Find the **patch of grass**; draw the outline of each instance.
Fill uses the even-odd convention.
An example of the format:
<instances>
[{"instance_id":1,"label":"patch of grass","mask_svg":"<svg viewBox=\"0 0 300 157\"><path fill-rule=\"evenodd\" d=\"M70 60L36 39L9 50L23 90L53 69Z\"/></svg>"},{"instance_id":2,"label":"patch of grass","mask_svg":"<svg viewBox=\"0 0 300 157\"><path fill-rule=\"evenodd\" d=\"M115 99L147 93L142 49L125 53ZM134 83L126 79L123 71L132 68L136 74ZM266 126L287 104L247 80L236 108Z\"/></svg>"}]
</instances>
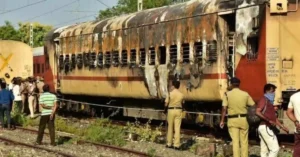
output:
<instances>
[{"instance_id":1,"label":"patch of grass","mask_svg":"<svg viewBox=\"0 0 300 157\"><path fill-rule=\"evenodd\" d=\"M156 151L156 149L152 148L148 150L147 155L151 157L155 157Z\"/></svg>"}]
</instances>

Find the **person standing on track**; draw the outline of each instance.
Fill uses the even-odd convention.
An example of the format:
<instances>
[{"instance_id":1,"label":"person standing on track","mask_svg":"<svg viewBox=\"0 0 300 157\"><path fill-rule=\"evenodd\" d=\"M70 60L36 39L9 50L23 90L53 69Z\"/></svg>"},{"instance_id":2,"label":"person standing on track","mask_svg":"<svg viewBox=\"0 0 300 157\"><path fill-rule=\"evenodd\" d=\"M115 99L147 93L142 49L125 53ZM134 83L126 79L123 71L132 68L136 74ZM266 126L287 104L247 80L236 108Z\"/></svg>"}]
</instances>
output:
<instances>
[{"instance_id":1,"label":"person standing on track","mask_svg":"<svg viewBox=\"0 0 300 157\"><path fill-rule=\"evenodd\" d=\"M12 91L13 91L14 98L13 111L13 116L20 115L22 111L22 100L20 90L21 80L17 79L16 78L14 86Z\"/></svg>"},{"instance_id":2,"label":"person standing on track","mask_svg":"<svg viewBox=\"0 0 300 157\"><path fill-rule=\"evenodd\" d=\"M179 150L180 148L180 130L182 118L182 106L184 102L184 95L178 90L180 86L180 82L178 81L174 81L172 82L171 91L168 96L165 100L165 107L168 107L167 118L168 124L167 139L167 143L166 147L168 148L172 148L173 134L173 133L175 129L174 146L173 144L174 149Z\"/></svg>"},{"instance_id":3,"label":"person standing on track","mask_svg":"<svg viewBox=\"0 0 300 157\"><path fill-rule=\"evenodd\" d=\"M0 119L2 128L4 128L4 115L6 115L8 125L8 129L12 129L11 126L11 106L14 99L12 92L6 89L6 83L1 83L0 100Z\"/></svg>"},{"instance_id":4,"label":"person standing on track","mask_svg":"<svg viewBox=\"0 0 300 157\"><path fill-rule=\"evenodd\" d=\"M248 93L239 89L240 84L240 80L239 79L234 77L230 80L232 88L232 90L224 94L222 106L223 106L221 119L220 126L222 129L224 126L225 116L228 109L228 125L229 133L232 139L233 145L233 157L248 157L248 133L249 127L246 116L247 112L247 105L252 106L256 104Z\"/></svg>"},{"instance_id":5,"label":"person standing on track","mask_svg":"<svg viewBox=\"0 0 300 157\"><path fill-rule=\"evenodd\" d=\"M38 93L36 97L37 102L39 102L40 95L43 93L43 88L44 84L43 80L44 81L42 77L37 77L37 85ZM43 111L42 110L40 106L39 108L39 112Z\"/></svg>"},{"instance_id":6,"label":"person standing on track","mask_svg":"<svg viewBox=\"0 0 300 157\"><path fill-rule=\"evenodd\" d=\"M55 146L55 125L54 127L55 114L57 107L57 102L56 104L57 98L54 94L49 93L50 89L49 85L45 84L43 87L43 89L44 93L40 96L39 103L39 104L42 109L42 110L39 127L38 135L37 139L36 144L41 144L43 138L44 132L46 125L48 125L49 132L50 136L51 144L53 146Z\"/></svg>"},{"instance_id":7,"label":"person standing on track","mask_svg":"<svg viewBox=\"0 0 300 157\"><path fill-rule=\"evenodd\" d=\"M256 110L256 115L259 116L262 120L258 128L258 131L261 142L260 141L261 149L261 157L277 157L280 149L277 138L276 134L277 130L276 125L277 125L282 129L288 133L290 131L285 127L283 126L277 118L275 109L273 105L274 103L276 86L272 84L266 84L264 87L264 96L258 103Z\"/></svg>"},{"instance_id":8,"label":"person standing on track","mask_svg":"<svg viewBox=\"0 0 300 157\"><path fill-rule=\"evenodd\" d=\"M21 83L20 90L22 101L22 112L24 115L25 109L25 107L28 103L28 79L22 79Z\"/></svg>"},{"instance_id":9,"label":"person standing on track","mask_svg":"<svg viewBox=\"0 0 300 157\"><path fill-rule=\"evenodd\" d=\"M293 121L296 128L294 136L294 150L293 157L299 157L300 155L300 122L299 124L300 118L300 88L296 93L291 96L290 99L288 106L287 115L291 121Z\"/></svg>"},{"instance_id":10,"label":"person standing on track","mask_svg":"<svg viewBox=\"0 0 300 157\"><path fill-rule=\"evenodd\" d=\"M30 113L30 117L33 118L35 118L36 102L36 94L38 93L35 93L36 85L36 84L33 78L30 78L29 80L28 93L28 97L29 95L28 100Z\"/></svg>"}]
</instances>

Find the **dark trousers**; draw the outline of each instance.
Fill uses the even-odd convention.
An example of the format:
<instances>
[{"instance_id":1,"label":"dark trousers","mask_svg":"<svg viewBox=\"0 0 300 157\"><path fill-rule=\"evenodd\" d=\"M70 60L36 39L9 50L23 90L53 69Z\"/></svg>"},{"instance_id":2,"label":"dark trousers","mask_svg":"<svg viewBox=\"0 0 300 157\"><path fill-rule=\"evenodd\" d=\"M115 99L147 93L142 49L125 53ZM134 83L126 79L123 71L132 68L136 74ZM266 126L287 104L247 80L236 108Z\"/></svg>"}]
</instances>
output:
<instances>
[{"instance_id":1,"label":"dark trousers","mask_svg":"<svg viewBox=\"0 0 300 157\"><path fill-rule=\"evenodd\" d=\"M0 119L2 127L4 128L4 115L5 115L7 119L8 127L10 127L11 121L11 117L10 113L11 115L10 111L11 113L10 105L5 104L1 104L3 105L0 105Z\"/></svg>"},{"instance_id":2,"label":"dark trousers","mask_svg":"<svg viewBox=\"0 0 300 157\"><path fill-rule=\"evenodd\" d=\"M294 135L295 139L294 138L295 141L294 146L294 150L293 157L299 157L300 155L300 134L296 134Z\"/></svg>"},{"instance_id":3,"label":"dark trousers","mask_svg":"<svg viewBox=\"0 0 300 157\"><path fill-rule=\"evenodd\" d=\"M46 129L46 125L48 125L49 133L50 135L51 145L54 145L55 143L55 133L54 118L55 120L54 116L52 120L50 120L50 115L45 115L47 116L41 116L39 126L38 136L37 139L37 143L41 143L43 138L45 127Z\"/></svg>"}]
</instances>

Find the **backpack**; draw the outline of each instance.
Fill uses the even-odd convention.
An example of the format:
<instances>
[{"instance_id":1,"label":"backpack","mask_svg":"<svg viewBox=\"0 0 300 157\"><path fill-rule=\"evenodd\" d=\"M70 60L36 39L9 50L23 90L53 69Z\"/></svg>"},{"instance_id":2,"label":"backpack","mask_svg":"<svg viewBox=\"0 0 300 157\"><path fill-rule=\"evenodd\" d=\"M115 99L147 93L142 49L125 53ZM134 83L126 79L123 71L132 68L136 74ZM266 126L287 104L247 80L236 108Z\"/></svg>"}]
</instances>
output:
<instances>
[{"instance_id":1,"label":"backpack","mask_svg":"<svg viewBox=\"0 0 300 157\"><path fill-rule=\"evenodd\" d=\"M249 125L252 126L258 126L260 124L261 120L261 118L260 117L256 115L256 110L257 106L255 104L254 106L248 107L247 112L247 120ZM267 106L267 101L266 99L264 107L262 111L262 115L263 114L266 112Z\"/></svg>"}]
</instances>

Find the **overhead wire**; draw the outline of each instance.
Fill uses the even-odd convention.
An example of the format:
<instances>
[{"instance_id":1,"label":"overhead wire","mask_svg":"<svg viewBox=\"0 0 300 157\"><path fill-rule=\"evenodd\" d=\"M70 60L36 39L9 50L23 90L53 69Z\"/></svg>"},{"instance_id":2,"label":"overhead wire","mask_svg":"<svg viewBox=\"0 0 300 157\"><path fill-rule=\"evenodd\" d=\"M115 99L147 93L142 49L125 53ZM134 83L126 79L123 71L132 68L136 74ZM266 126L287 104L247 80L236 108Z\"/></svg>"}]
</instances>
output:
<instances>
[{"instance_id":1,"label":"overhead wire","mask_svg":"<svg viewBox=\"0 0 300 157\"><path fill-rule=\"evenodd\" d=\"M28 7L39 4L40 3L47 1L48 0L42 0L40 1L26 5L25 5L21 7L12 9L2 12L0 12L0 16L1 15L15 11Z\"/></svg>"},{"instance_id":2,"label":"overhead wire","mask_svg":"<svg viewBox=\"0 0 300 157\"><path fill-rule=\"evenodd\" d=\"M54 12L63 8L69 6L78 1L79 0L75 0L71 2L60 7L56 8L52 10L42 14L28 19L23 21L26 21L24 22L28 21L41 17Z\"/></svg>"},{"instance_id":3,"label":"overhead wire","mask_svg":"<svg viewBox=\"0 0 300 157\"><path fill-rule=\"evenodd\" d=\"M109 6L102 1L101 0L97 0L98 2L107 7L110 8L110 6Z\"/></svg>"},{"instance_id":4,"label":"overhead wire","mask_svg":"<svg viewBox=\"0 0 300 157\"><path fill-rule=\"evenodd\" d=\"M88 15L77 18L75 18L71 20L60 23L54 25L54 27L69 23L70 22L76 21L82 19L83 19L97 15L99 14L90 14L92 15Z\"/></svg>"}]
</instances>

